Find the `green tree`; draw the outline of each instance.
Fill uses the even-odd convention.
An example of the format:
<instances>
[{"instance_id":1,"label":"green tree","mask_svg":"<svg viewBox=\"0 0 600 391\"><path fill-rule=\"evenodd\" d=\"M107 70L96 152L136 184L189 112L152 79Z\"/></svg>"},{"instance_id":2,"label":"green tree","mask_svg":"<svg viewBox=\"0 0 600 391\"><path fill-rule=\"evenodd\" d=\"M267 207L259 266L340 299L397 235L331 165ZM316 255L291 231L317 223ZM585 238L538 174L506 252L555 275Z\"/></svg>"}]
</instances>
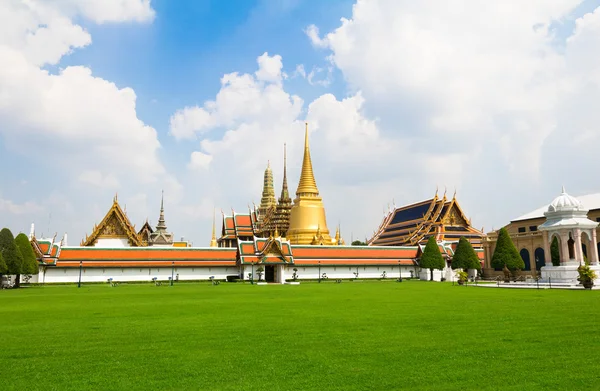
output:
<instances>
[{"instance_id":1,"label":"green tree","mask_svg":"<svg viewBox=\"0 0 600 391\"><path fill-rule=\"evenodd\" d=\"M461 237L455 251L452 261L451 265L452 269L457 269L461 268L466 270L469 269L474 269L481 270L481 264L478 256L471 244L465 237Z\"/></svg>"},{"instance_id":2,"label":"green tree","mask_svg":"<svg viewBox=\"0 0 600 391\"><path fill-rule=\"evenodd\" d=\"M2 276L2 275L7 273L8 269L6 264L2 256L2 252L0 250L0 281Z\"/></svg>"},{"instance_id":3,"label":"green tree","mask_svg":"<svg viewBox=\"0 0 600 391\"><path fill-rule=\"evenodd\" d=\"M420 266L426 269L430 269L430 280L433 280L433 270L436 269L442 270L445 266L445 262L440 251L436 240L434 236L431 236L428 241L422 254L420 260Z\"/></svg>"},{"instance_id":4,"label":"green tree","mask_svg":"<svg viewBox=\"0 0 600 391\"><path fill-rule=\"evenodd\" d=\"M7 275L17 275L16 284L17 288L19 285L20 274L22 274L23 259L19 249L16 244L12 232L7 228L5 228L0 231L0 251L7 266Z\"/></svg>"},{"instance_id":5,"label":"green tree","mask_svg":"<svg viewBox=\"0 0 600 391\"><path fill-rule=\"evenodd\" d=\"M34 252L31 244L26 234L20 232L15 239L15 242L20 251L23 258L23 274L34 275L39 273L39 265Z\"/></svg>"},{"instance_id":6,"label":"green tree","mask_svg":"<svg viewBox=\"0 0 600 391\"><path fill-rule=\"evenodd\" d=\"M552 241L551 244L551 259L553 266L560 266L560 257L559 244L557 236L554 236Z\"/></svg>"},{"instance_id":7,"label":"green tree","mask_svg":"<svg viewBox=\"0 0 600 391\"><path fill-rule=\"evenodd\" d=\"M364 246L368 245L366 243L359 240L356 240L351 243L352 246Z\"/></svg>"},{"instance_id":8,"label":"green tree","mask_svg":"<svg viewBox=\"0 0 600 391\"><path fill-rule=\"evenodd\" d=\"M495 268L503 268L505 264L510 271L521 270L525 267L524 263L506 228L501 228L497 239L496 246L492 259L491 265Z\"/></svg>"}]
</instances>

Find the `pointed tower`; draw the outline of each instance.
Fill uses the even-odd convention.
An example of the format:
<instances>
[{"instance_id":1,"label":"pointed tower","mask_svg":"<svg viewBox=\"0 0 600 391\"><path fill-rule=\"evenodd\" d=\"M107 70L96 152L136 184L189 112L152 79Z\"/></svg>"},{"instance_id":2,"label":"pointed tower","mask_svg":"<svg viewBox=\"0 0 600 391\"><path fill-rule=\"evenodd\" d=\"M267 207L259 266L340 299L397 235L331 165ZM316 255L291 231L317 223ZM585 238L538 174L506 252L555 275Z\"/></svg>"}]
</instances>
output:
<instances>
[{"instance_id":1,"label":"pointed tower","mask_svg":"<svg viewBox=\"0 0 600 391\"><path fill-rule=\"evenodd\" d=\"M259 209L259 214L258 218L262 220L266 216L268 211L276 206L277 202L275 195L273 180L273 175L272 171L270 167L270 162L268 162L268 165L264 173L263 191L262 194L261 203Z\"/></svg>"},{"instance_id":2,"label":"pointed tower","mask_svg":"<svg viewBox=\"0 0 600 391\"><path fill-rule=\"evenodd\" d=\"M330 243L331 239L327 226L324 206L318 190L314 176L310 153L308 135L308 123L306 123L304 153L301 174L293 205L290 212L289 227L287 235L292 244L312 244L314 236L319 236L325 242Z\"/></svg>"},{"instance_id":3,"label":"pointed tower","mask_svg":"<svg viewBox=\"0 0 600 391\"><path fill-rule=\"evenodd\" d=\"M212 235L210 243L210 247L218 247L216 238L215 225L215 209L213 212L213 218L212 231Z\"/></svg>"},{"instance_id":4,"label":"pointed tower","mask_svg":"<svg viewBox=\"0 0 600 391\"><path fill-rule=\"evenodd\" d=\"M161 196L161 202L160 213L158 223L155 231L151 235L151 245L156 246L169 246L173 244L173 234L168 232L164 215L164 190Z\"/></svg>"},{"instance_id":5,"label":"pointed tower","mask_svg":"<svg viewBox=\"0 0 600 391\"><path fill-rule=\"evenodd\" d=\"M274 229L278 231L285 238L289 227L290 212L292 207L292 200L289 195L287 180L287 167L286 148L286 144L284 144L284 156L283 179L281 194L279 198L277 206L273 223Z\"/></svg>"}]
</instances>

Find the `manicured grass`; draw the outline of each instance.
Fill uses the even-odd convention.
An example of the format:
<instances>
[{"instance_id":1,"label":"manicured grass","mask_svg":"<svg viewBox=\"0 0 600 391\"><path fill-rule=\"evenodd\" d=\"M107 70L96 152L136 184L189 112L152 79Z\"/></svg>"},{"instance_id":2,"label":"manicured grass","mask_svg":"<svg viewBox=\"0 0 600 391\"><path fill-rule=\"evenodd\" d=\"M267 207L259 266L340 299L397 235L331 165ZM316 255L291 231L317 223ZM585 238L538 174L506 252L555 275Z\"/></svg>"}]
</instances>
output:
<instances>
[{"instance_id":1,"label":"manicured grass","mask_svg":"<svg viewBox=\"0 0 600 391\"><path fill-rule=\"evenodd\" d=\"M381 282L302 284L298 286L253 286L246 284L180 284L175 286L123 285L112 288L106 285L77 286L49 286L0 291L0 389L80 390L85 389L238 389L253 390L276 389L327 389L350 390L380 389L557 390L597 388L600 357L600 291L486 289L407 280L402 283Z\"/></svg>"}]
</instances>

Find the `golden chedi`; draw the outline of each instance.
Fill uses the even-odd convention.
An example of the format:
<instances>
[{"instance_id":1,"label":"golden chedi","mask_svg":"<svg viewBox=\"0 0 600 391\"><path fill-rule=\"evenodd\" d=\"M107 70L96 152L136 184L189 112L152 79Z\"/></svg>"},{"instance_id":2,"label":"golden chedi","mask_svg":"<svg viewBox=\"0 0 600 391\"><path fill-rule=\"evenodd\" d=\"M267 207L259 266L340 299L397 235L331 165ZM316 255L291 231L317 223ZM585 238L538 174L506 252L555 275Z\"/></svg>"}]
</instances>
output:
<instances>
[{"instance_id":1,"label":"golden chedi","mask_svg":"<svg viewBox=\"0 0 600 391\"><path fill-rule=\"evenodd\" d=\"M308 136L308 124L306 124L304 153L301 174L295 198L290 213L289 228L287 234L287 239L293 244L302 244L306 245L315 244L331 244L332 240L327 227L325 209L315 181L310 154Z\"/></svg>"}]
</instances>

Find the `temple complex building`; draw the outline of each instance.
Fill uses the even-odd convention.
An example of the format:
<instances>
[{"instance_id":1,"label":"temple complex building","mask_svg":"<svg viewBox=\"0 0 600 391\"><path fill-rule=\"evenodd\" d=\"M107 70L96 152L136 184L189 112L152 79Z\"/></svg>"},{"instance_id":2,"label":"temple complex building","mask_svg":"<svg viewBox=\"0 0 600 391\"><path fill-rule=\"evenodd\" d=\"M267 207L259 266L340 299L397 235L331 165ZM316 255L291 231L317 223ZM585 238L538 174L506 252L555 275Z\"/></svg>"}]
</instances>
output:
<instances>
[{"instance_id":1,"label":"temple complex building","mask_svg":"<svg viewBox=\"0 0 600 391\"><path fill-rule=\"evenodd\" d=\"M339 279L416 277L419 272L417 260L423 248L418 245L392 245L346 246L338 225L333 239L327 226L325 208L315 180L310 154L307 125L305 132L305 141L302 168L295 199L291 200L288 190L285 146L284 150L283 181L280 198L274 202L273 175L269 164L264 176L261 205L242 214L231 209L231 216L223 213L220 237L216 237L214 215L212 236L208 247L192 247L186 243L173 241L173 233L168 233L164 215L164 197L161 201L159 222L154 230L147 221L138 233L114 197L112 206L102 221L79 246L66 246L66 239L57 243L55 239L37 239L33 229L30 238L41 265L40 274L31 281L40 283L90 281L125 281L180 280L237 279L283 283L295 280L328 278ZM453 251L452 245L441 243L440 250L449 257Z\"/></svg>"},{"instance_id":2,"label":"temple complex building","mask_svg":"<svg viewBox=\"0 0 600 391\"><path fill-rule=\"evenodd\" d=\"M534 276L542 273L543 267L552 265L550 247L552 240L556 237L559 244L559 262L566 264L572 259L576 260L585 259L591 261L594 253L600 251L600 244L597 239L600 231L597 227L588 234L577 233L577 228L567 227L558 232L549 235L548 212L552 218L554 212L560 209L562 214L568 214L567 219L559 219L561 225L567 224L567 220L578 221L584 217L584 223L579 224L580 231L588 224L587 219L594 223L600 222L600 193L585 195L576 198L569 195L563 188L561 194L551 203L511 220L505 227L518 250L525 265L524 274ZM502 271L491 268L491 261L495 248L498 235L498 229L488 233L484 241L485 261L486 259L484 272L488 275L501 275ZM579 258L575 257L576 240L580 240L581 255ZM578 212L578 216L570 216L573 212Z\"/></svg>"}]
</instances>

